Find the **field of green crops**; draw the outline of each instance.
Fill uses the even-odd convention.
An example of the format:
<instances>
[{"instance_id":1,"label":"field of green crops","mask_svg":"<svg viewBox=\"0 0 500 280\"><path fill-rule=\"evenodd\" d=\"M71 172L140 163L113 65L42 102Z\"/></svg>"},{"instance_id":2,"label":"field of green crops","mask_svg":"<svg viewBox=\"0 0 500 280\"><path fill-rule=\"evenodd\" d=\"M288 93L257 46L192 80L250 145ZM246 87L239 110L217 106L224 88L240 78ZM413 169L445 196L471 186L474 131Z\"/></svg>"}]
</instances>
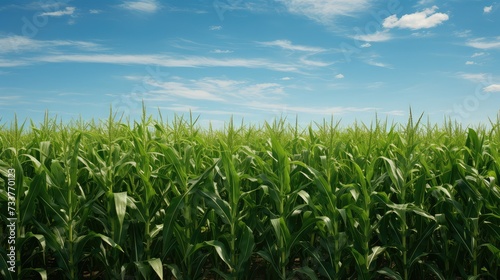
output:
<instances>
[{"instance_id":1,"label":"field of green crops","mask_svg":"<svg viewBox=\"0 0 500 280\"><path fill-rule=\"evenodd\" d=\"M154 119L144 114L141 121L127 122L112 117L99 123L78 121L65 125L47 117L42 124L14 124L0 128L0 279L376 279L500 279L500 120L474 129L463 128L451 122L440 125L431 125L410 116L408 123L397 124L375 121L372 125L354 124L345 128L330 120L300 128L294 121L278 120L257 126L229 124L223 129L200 128L192 118ZM15 273L7 269L12 267L11 246L15 246Z\"/></svg>"}]
</instances>

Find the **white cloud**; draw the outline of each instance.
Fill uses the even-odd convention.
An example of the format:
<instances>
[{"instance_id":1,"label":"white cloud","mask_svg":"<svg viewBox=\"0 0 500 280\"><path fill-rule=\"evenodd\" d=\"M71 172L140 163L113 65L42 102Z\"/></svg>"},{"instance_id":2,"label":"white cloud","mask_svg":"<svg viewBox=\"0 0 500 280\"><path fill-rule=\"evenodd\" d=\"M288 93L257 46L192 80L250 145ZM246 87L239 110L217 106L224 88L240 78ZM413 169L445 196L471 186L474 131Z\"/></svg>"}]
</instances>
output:
<instances>
[{"instance_id":1,"label":"white cloud","mask_svg":"<svg viewBox=\"0 0 500 280\"><path fill-rule=\"evenodd\" d=\"M496 37L498 38L492 39L480 38L469 40L466 44L466 45L479 49L500 49L500 37Z\"/></svg>"},{"instance_id":2,"label":"white cloud","mask_svg":"<svg viewBox=\"0 0 500 280\"><path fill-rule=\"evenodd\" d=\"M338 16L351 16L362 11L367 10L371 7L370 3L373 1L365 0L338 0L334 1L330 0L277 0L285 5L289 12L295 14L302 15L319 22L323 24L330 24L333 19Z\"/></svg>"},{"instance_id":3,"label":"white cloud","mask_svg":"<svg viewBox=\"0 0 500 280\"><path fill-rule=\"evenodd\" d=\"M103 11L95 9L92 9L88 11L90 12L88 13L93 14L99 14Z\"/></svg>"},{"instance_id":4,"label":"white cloud","mask_svg":"<svg viewBox=\"0 0 500 280\"><path fill-rule=\"evenodd\" d=\"M464 73L460 74L460 77L466 80L479 83L479 82L483 82L487 80L487 74L483 73Z\"/></svg>"},{"instance_id":5,"label":"white cloud","mask_svg":"<svg viewBox=\"0 0 500 280\"><path fill-rule=\"evenodd\" d=\"M356 40L367 42L381 42L390 40L392 38L391 34L387 31L386 30L384 31L378 31L372 34L362 34L353 36L352 38Z\"/></svg>"},{"instance_id":6,"label":"white cloud","mask_svg":"<svg viewBox=\"0 0 500 280\"><path fill-rule=\"evenodd\" d=\"M63 10L51 12L46 12L39 15L41 16L50 16L59 17L65 15L72 15L75 11L75 7L67 7Z\"/></svg>"},{"instance_id":7,"label":"white cloud","mask_svg":"<svg viewBox=\"0 0 500 280\"><path fill-rule=\"evenodd\" d=\"M251 85L244 86L237 91L239 96L243 97L246 99L253 99L251 100L266 98L271 98L275 99L277 95L278 96L284 96L284 88L280 84L276 83L259 83Z\"/></svg>"},{"instance_id":8,"label":"white cloud","mask_svg":"<svg viewBox=\"0 0 500 280\"><path fill-rule=\"evenodd\" d=\"M435 35L433 32L426 30L428 31L421 31L412 33L411 35L415 37L424 38L431 37Z\"/></svg>"},{"instance_id":9,"label":"white cloud","mask_svg":"<svg viewBox=\"0 0 500 280\"><path fill-rule=\"evenodd\" d=\"M473 61L466 61L466 63L464 64L469 65L473 65L476 63Z\"/></svg>"},{"instance_id":10,"label":"white cloud","mask_svg":"<svg viewBox=\"0 0 500 280\"><path fill-rule=\"evenodd\" d=\"M482 89L486 92L500 92L500 84L493 84L491 85L490 85Z\"/></svg>"},{"instance_id":11,"label":"white cloud","mask_svg":"<svg viewBox=\"0 0 500 280\"><path fill-rule=\"evenodd\" d=\"M158 108L161 109L165 109L178 112L184 112L197 111L199 107L189 105L173 104L171 106L161 107Z\"/></svg>"},{"instance_id":12,"label":"white cloud","mask_svg":"<svg viewBox=\"0 0 500 280\"><path fill-rule=\"evenodd\" d=\"M345 76L342 74L338 74L334 76L336 77L334 78L339 79L343 79Z\"/></svg>"},{"instance_id":13,"label":"white cloud","mask_svg":"<svg viewBox=\"0 0 500 280\"><path fill-rule=\"evenodd\" d=\"M403 116L407 113L405 111L399 110L391 110L393 111L389 111L381 112L384 114L394 116Z\"/></svg>"},{"instance_id":14,"label":"white cloud","mask_svg":"<svg viewBox=\"0 0 500 280\"><path fill-rule=\"evenodd\" d=\"M91 42L82 41L60 40L47 40L47 41L31 39L31 38L23 36L14 35L14 36L0 38L0 53L20 52L27 51L31 51L38 50L44 48L50 48L66 46L67 47L75 47L79 49L95 51L96 50L100 50L104 49L99 45Z\"/></svg>"},{"instance_id":15,"label":"white cloud","mask_svg":"<svg viewBox=\"0 0 500 280\"><path fill-rule=\"evenodd\" d=\"M456 31L455 30L454 35L460 38L465 38L470 37L472 32L470 31L472 30L465 30L461 31Z\"/></svg>"},{"instance_id":16,"label":"white cloud","mask_svg":"<svg viewBox=\"0 0 500 280\"><path fill-rule=\"evenodd\" d=\"M301 57L303 58L300 58L300 62L305 65L307 66L320 67L325 67L331 65L332 63L322 61L314 60L310 60L305 57Z\"/></svg>"},{"instance_id":17,"label":"white cloud","mask_svg":"<svg viewBox=\"0 0 500 280\"><path fill-rule=\"evenodd\" d=\"M385 63L374 61L376 60L371 59L369 60L367 60L366 63L373 66L384 68L392 69L394 68L390 65Z\"/></svg>"},{"instance_id":18,"label":"white cloud","mask_svg":"<svg viewBox=\"0 0 500 280\"><path fill-rule=\"evenodd\" d=\"M249 100L263 100L270 101L284 95L284 89L280 84L274 83L252 83L245 81L206 77L201 79L185 79L178 77L171 77L171 81L156 81L149 79L142 79L151 89L146 95L144 99L148 101L156 101L158 102L182 99L203 100L220 102L233 105L246 106Z\"/></svg>"},{"instance_id":19,"label":"white cloud","mask_svg":"<svg viewBox=\"0 0 500 280\"><path fill-rule=\"evenodd\" d=\"M280 47L287 50L297 51L310 52L321 52L325 51L325 49L318 47L307 46L299 45L295 45L290 42L292 41L286 40L274 40L276 41L266 42L260 42L260 44L267 46L275 46Z\"/></svg>"},{"instance_id":20,"label":"white cloud","mask_svg":"<svg viewBox=\"0 0 500 280\"><path fill-rule=\"evenodd\" d=\"M162 106L158 107L159 109L180 112L187 113L192 112L197 114L222 115L233 115L246 116L250 115L250 114L239 111L217 110L211 110L201 109L201 108L197 106L187 105L177 104L173 104L170 106ZM222 122L223 126L224 122Z\"/></svg>"},{"instance_id":21,"label":"white cloud","mask_svg":"<svg viewBox=\"0 0 500 280\"><path fill-rule=\"evenodd\" d=\"M148 84L151 86L157 87L157 89L150 91L148 95L149 96L148 100L158 101L162 100L161 96L167 95L169 101L173 97L178 97L190 99L201 100L219 101L223 101L222 98L203 89L197 89L186 87L183 83L175 82L160 82L148 81Z\"/></svg>"},{"instance_id":22,"label":"white cloud","mask_svg":"<svg viewBox=\"0 0 500 280\"><path fill-rule=\"evenodd\" d=\"M486 6L483 8L483 12L486 14L491 12L493 8L493 6Z\"/></svg>"},{"instance_id":23,"label":"white cloud","mask_svg":"<svg viewBox=\"0 0 500 280\"><path fill-rule=\"evenodd\" d=\"M14 35L16 36L12 36L0 38L0 53L5 53L22 51L27 49L31 49L35 48L35 40L33 40L27 37Z\"/></svg>"},{"instance_id":24,"label":"white cloud","mask_svg":"<svg viewBox=\"0 0 500 280\"><path fill-rule=\"evenodd\" d=\"M154 65L166 67L240 67L245 68L268 69L286 72L293 72L298 70L294 66L286 64L277 63L272 61L261 59L246 59L242 58L226 59L215 58L196 56L186 56L182 57L178 56L154 55L115 54L68 54L66 55L50 55L38 57L33 59L34 61L52 63L66 63L70 62L91 63L118 64Z\"/></svg>"},{"instance_id":25,"label":"white cloud","mask_svg":"<svg viewBox=\"0 0 500 280\"><path fill-rule=\"evenodd\" d=\"M286 81L288 81L292 79L291 77L284 77L282 78L281 79L281 80Z\"/></svg>"},{"instance_id":26,"label":"white cloud","mask_svg":"<svg viewBox=\"0 0 500 280\"><path fill-rule=\"evenodd\" d=\"M374 82L367 85L366 88L371 89L377 89L382 87L386 84L384 82L380 82L381 81L377 82Z\"/></svg>"},{"instance_id":27,"label":"white cloud","mask_svg":"<svg viewBox=\"0 0 500 280\"><path fill-rule=\"evenodd\" d=\"M418 3L418 5L426 5L430 4L434 2L434 0L420 0Z\"/></svg>"},{"instance_id":28,"label":"white cloud","mask_svg":"<svg viewBox=\"0 0 500 280\"><path fill-rule=\"evenodd\" d=\"M137 1L126 1L122 4L120 6L125 9L139 12L152 13L156 12L159 8L160 7L157 1L155 0L141 0Z\"/></svg>"},{"instance_id":29,"label":"white cloud","mask_svg":"<svg viewBox=\"0 0 500 280\"><path fill-rule=\"evenodd\" d=\"M485 53L483 52L477 52L479 53L474 53L471 57L473 58L485 55Z\"/></svg>"},{"instance_id":30,"label":"white cloud","mask_svg":"<svg viewBox=\"0 0 500 280\"><path fill-rule=\"evenodd\" d=\"M29 65L29 63L25 61L17 60L7 60L0 58L0 67L16 67L20 66Z\"/></svg>"},{"instance_id":31,"label":"white cloud","mask_svg":"<svg viewBox=\"0 0 500 280\"><path fill-rule=\"evenodd\" d=\"M218 25L220 26L211 26L210 25L209 30L216 31L223 29L222 28L222 26Z\"/></svg>"},{"instance_id":32,"label":"white cloud","mask_svg":"<svg viewBox=\"0 0 500 280\"><path fill-rule=\"evenodd\" d=\"M362 48L367 48L371 47L371 44L369 43L364 43L366 44L362 44L361 47Z\"/></svg>"},{"instance_id":33,"label":"white cloud","mask_svg":"<svg viewBox=\"0 0 500 280\"><path fill-rule=\"evenodd\" d=\"M442 13L435 13L438 8L436 5L431 8L429 8L422 11L411 14L406 14L399 18L395 15L389 16L384 20L383 25L386 28L394 28L396 27L401 28L405 28L414 30L426 28L431 28L436 26L440 24L449 19L449 15Z\"/></svg>"},{"instance_id":34,"label":"white cloud","mask_svg":"<svg viewBox=\"0 0 500 280\"><path fill-rule=\"evenodd\" d=\"M248 107L258 110L263 111L285 112L292 113L304 113L316 115L341 115L350 113L371 112L375 112L381 108L369 107L316 107L294 106L290 106L286 104L282 103L274 103L258 101L252 101L248 103Z\"/></svg>"},{"instance_id":35,"label":"white cloud","mask_svg":"<svg viewBox=\"0 0 500 280\"><path fill-rule=\"evenodd\" d=\"M221 54L233 53L234 52L230 50L226 50L217 49L210 51L210 53Z\"/></svg>"},{"instance_id":36,"label":"white cloud","mask_svg":"<svg viewBox=\"0 0 500 280\"><path fill-rule=\"evenodd\" d=\"M0 96L0 100L13 100L20 99L23 97L21 96Z\"/></svg>"}]
</instances>

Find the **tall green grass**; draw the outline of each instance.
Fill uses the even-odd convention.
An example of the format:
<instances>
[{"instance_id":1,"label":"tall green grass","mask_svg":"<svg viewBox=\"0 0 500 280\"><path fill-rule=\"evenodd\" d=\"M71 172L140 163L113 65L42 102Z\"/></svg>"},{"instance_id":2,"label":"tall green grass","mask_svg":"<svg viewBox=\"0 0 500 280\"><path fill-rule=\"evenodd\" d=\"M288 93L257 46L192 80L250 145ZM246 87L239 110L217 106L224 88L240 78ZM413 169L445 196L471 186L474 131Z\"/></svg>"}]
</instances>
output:
<instances>
[{"instance_id":1,"label":"tall green grass","mask_svg":"<svg viewBox=\"0 0 500 280\"><path fill-rule=\"evenodd\" d=\"M392 124L378 119L369 125L357 123L345 128L332 120L303 127L282 119L256 126L229 122L224 129L200 128L195 117L176 117L170 121L149 117L145 111L139 121L122 121L111 114L108 120L63 124L47 117L40 123L3 125L0 131L0 261L2 279L355 279L500 279L500 265L500 120L472 129L449 121L441 125L426 123L411 116L406 124ZM6 271L7 251L7 172L10 167L16 169L17 229L17 272Z\"/></svg>"}]
</instances>

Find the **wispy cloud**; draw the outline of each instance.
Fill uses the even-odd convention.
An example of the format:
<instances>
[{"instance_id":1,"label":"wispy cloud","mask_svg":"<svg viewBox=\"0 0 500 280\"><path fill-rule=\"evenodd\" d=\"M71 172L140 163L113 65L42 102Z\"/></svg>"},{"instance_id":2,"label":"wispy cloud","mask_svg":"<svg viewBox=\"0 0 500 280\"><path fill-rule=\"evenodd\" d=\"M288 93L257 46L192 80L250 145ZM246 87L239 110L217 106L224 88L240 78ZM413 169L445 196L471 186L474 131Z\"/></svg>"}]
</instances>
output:
<instances>
[{"instance_id":1,"label":"wispy cloud","mask_svg":"<svg viewBox=\"0 0 500 280\"><path fill-rule=\"evenodd\" d=\"M209 30L216 31L223 29L222 28L222 26L218 25L216 26L211 26L210 25Z\"/></svg>"},{"instance_id":2,"label":"wispy cloud","mask_svg":"<svg viewBox=\"0 0 500 280\"><path fill-rule=\"evenodd\" d=\"M470 37L472 33L471 30L464 30L462 31L455 31L453 34L457 37L461 38L465 38Z\"/></svg>"},{"instance_id":3,"label":"wispy cloud","mask_svg":"<svg viewBox=\"0 0 500 280\"><path fill-rule=\"evenodd\" d=\"M487 49L500 49L500 37L496 37L498 38L490 39L484 38L480 38L469 40L466 44L467 46L474 47L474 48L486 50Z\"/></svg>"},{"instance_id":4,"label":"wispy cloud","mask_svg":"<svg viewBox=\"0 0 500 280\"><path fill-rule=\"evenodd\" d=\"M209 52L211 53L220 54L225 54L232 53L234 52L230 50L226 50L216 49Z\"/></svg>"},{"instance_id":5,"label":"wispy cloud","mask_svg":"<svg viewBox=\"0 0 500 280\"><path fill-rule=\"evenodd\" d=\"M287 8L290 13L302 15L323 24L330 24L337 16L351 16L362 11L367 10L371 7L369 0L338 0L334 1L330 0L277 0L280 2Z\"/></svg>"},{"instance_id":6,"label":"wispy cloud","mask_svg":"<svg viewBox=\"0 0 500 280\"><path fill-rule=\"evenodd\" d=\"M361 34L353 36L352 38L356 40L367 42L381 42L391 40L392 38L391 34L386 30L382 31L378 31L372 34Z\"/></svg>"},{"instance_id":7,"label":"wispy cloud","mask_svg":"<svg viewBox=\"0 0 500 280\"><path fill-rule=\"evenodd\" d=\"M463 79L470 81L479 83L481 82L485 82L487 79L487 74L483 73L462 73L458 75Z\"/></svg>"},{"instance_id":8,"label":"wispy cloud","mask_svg":"<svg viewBox=\"0 0 500 280\"><path fill-rule=\"evenodd\" d=\"M371 44L369 43L365 43L361 45L361 48L367 48L371 47Z\"/></svg>"},{"instance_id":9,"label":"wispy cloud","mask_svg":"<svg viewBox=\"0 0 500 280\"><path fill-rule=\"evenodd\" d=\"M172 111L185 113L192 112L197 114L210 115L225 115L242 116L246 116L251 115L251 114L239 111L219 110L215 110L203 109L198 106L194 106L185 104L173 104L170 106L160 106L159 109L164 109Z\"/></svg>"},{"instance_id":10,"label":"wispy cloud","mask_svg":"<svg viewBox=\"0 0 500 280\"><path fill-rule=\"evenodd\" d=\"M466 61L466 63L464 64L469 65L473 65L476 63L473 61Z\"/></svg>"},{"instance_id":11,"label":"wispy cloud","mask_svg":"<svg viewBox=\"0 0 500 280\"><path fill-rule=\"evenodd\" d=\"M413 32L411 35L415 37L422 38L426 38L431 37L436 35L436 34L430 31L426 30L426 31Z\"/></svg>"},{"instance_id":12,"label":"wispy cloud","mask_svg":"<svg viewBox=\"0 0 500 280\"><path fill-rule=\"evenodd\" d=\"M493 6L486 6L483 8L483 12L486 14L490 13L493 9Z\"/></svg>"},{"instance_id":13,"label":"wispy cloud","mask_svg":"<svg viewBox=\"0 0 500 280\"><path fill-rule=\"evenodd\" d=\"M203 100L235 105L244 106L250 100L275 100L280 97L284 96L284 87L277 83L253 83L246 81L206 77L201 79L184 79L179 77L175 77L168 81L156 81L145 79L144 81L151 89L146 95L145 101L169 101L181 99L199 100Z\"/></svg>"},{"instance_id":14,"label":"wispy cloud","mask_svg":"<svg viewBox=\"0 0 500 280\"><path fill-rule=\"evenodd\" d=\"M178 7L170 4L165 6L165 10L169 12L182 13L200 14L204 14L209 13L205 10L199 9L195 9L182 7Z\"/></svg>"},{"instance_id":15,"label":"wispy cloud","mask_svg":"<svg viewBox=\"0 0 500 280\"><path fill-rule=\"evenodd\" d=\"M418 3L418 5L426 5L434 3L435 0L420 0Z\"/></svg>"},{"instance_id":16,"label":"wispy cloud","mask_svg":"<svg viewBox=\"0 0 500 280\"><path fill-rule=\"evenodd\" d=\"M345 76L344 75L340 73L340 74L335 75L334 77L337 79L343 79Z\"/></svg>"},{"instance_id":17,"label":"wispy cloud","mask_svg":"<svg viewBox=\"0 0 500 280\"><path fill-rule=\"evenodd\" d=\"M405 111L399 110L392 110L390 111L385 111L380 113L393 116L403 116L407 113Z\"/></svg>"},{"instance_id":18,"label":"wispy cloud","mask_svg":"<svg viewBox=\"0 0 500 280\"><path fill-rule=\"evenodd\" d=\"M157 11L160 7L159 3L155 0L141 0L137 1L126 1L122 4L119 6L121 7L128 10L147 13L153 13Z\"/></svg>"},{"instance_id":19,"label":"wispy cloud","mask_svg":"<svg viewBox=\"0 0 500 280\"><path fill-rule=\"evenodd\" d=\"M379 81L380 82L375 82L371 83L366 86L367 89L377 89L382 87L385 86L386 83Z\"/></svg>"},{"instance_id":20,"label":"wispy cloud","mask_svg":"<svg viewBox=\"0 0 500 280\"><path fill-rule=\"evenodd\" d=\"M500 84L493 84L488 86L483 89L486 92L500 92Z\"/></svg>"},{"instance_id":21,"label":"wispy cloud","mask_svg":"<svg viewBox=\"0 0 500 280\"><path fill-rule=\"evenodd\" d=\"M68 92L65 92L57 94L59 96L91 96L91 94L87 93L82 93Z\"/></svg>"},{"instance_id":22,"label":"wispy cloud","mask_svg":"<svg viewBox=\"0 0 500 280\"><path fill-rule=\"evenodd\" d=\"M325 67L330 65L333 63L327 62L316 60L311 60L306 57L302 57L301 56L300 61L303 65L317 67Z\"/></svg>"},{"instance_id":23,"label":"wispy cloud","mask_svg":"<svg viewBox=\"0 0 500 280\"><path fill-rule=\"evenodd\" d=\"M297 71L296 67L292 65L280 63L264 59L249 59L243 58L225 59L196 56L178 56L156 55L113 54L69 54L65 55L50 55L33 58L32 61L52 63L67 63L71 62L88 63L117 64L153 65L168 67L233 67L270 69L271 70L287 72L292 72Z\"/></svg>"},{"instance_id":24,"label":"wispy cloud","mask_svg":"<svg viewBox=\"0 0 500 280\"><path fill-rule=\"evenodd\" d=\"M384 63L376 61L374 59L370 59L366 61L367 64L378 67L392 69L394 68L390 65L385 63Z\"/></svg>"},{"instance_id":25,"label":"wispy cloud","mask_svg":"<svg viewBox=\"0 0 500 280\"><path fill-rule=\"evenodd\" d=\"M7 60L0 58L0 67L8 68L9 67L16 67L28 65L30 64L29 62L20 60Z\"/></svg>"},{"instance_id":26,"label":"wispy cloud","mask_svg":"<svg viewBox=\"0 0 500 280\"><path fill-rule=\"evenodd\" d=\"M434 27L441 24L449 19L448 15L444 13L435 13L438 8L436 5L431 8L429 8L422 11L411 14L406 14L399 18L395 15L389 16L384 20L383 25L386 28L403 28L415 30L419 29L430 28Z\"/></svg>"},{"instance_id":27,"label":"wispy cloud","mask_svg":"<svg viewBox=\"0 0 500 280\"><path fill-rule=\"evenodd\" d=\"M22 52L27 51L32 51L39 50L44 48L65 47L74 47L82 50L95 51L99 50L103 50L104 48L98 44L90 42L82 41L60 40L36 40L28 37L15 35L12 36L0 38L0 53Z\"/></svg>"},{"instance_id":28,"label":"wispy cloud","mask_svg":"<svg viewBox=\"0 0 500 280\"><path fill-rule=\"evenodd\" d=\"M288 40L274 40L276 41L264 42L260 42L261 45L268 46L274 46L279 47L283 49L295 51L310 52L321 52L325 51L325 49L318 47L307 46L301 45L296 45L292 44L292 42Z\"/></svg>"},{"instance_id":29,"label":"wispy cloud","mask_svg":"<svg viewBox=\"0 0 500 280\"><path fill-rule=\"evenodd\" d=\"M159 83L154 81L148 83L149 85L158 88L149 92L149 100L157 101L161 101L165 95L170 101L172 97L178 97L197 100L224 101L222 98L203 89L194 88L190 88L179 82L167 82Z\"/></svg>"},{"instance_id":30,"label":"wispy cloud","mask_svg":"<svg viewBox=\"0 0 500 280\"><path fill-rule=\"evenodd\" d=\"M481 56L483 56L487 53L481 52L478 52L474 53L471 57L473 58Z\"/></svg>"},{"instance_id":31,"label":"wispy cloud","mask_svg":"<svg viewBox=\"0 0 500 280\"><path fill-rule=\"evenodd\" d=\"M10 96L0 96L0 100L5 100L9 101L18 100L22 98L22 96L18 96L12 95Z\"/></svg>"},{"instance_id":32,"label":"wispy cloud","mask_svg":"<svg viewBox=\"0 0 500 280\"><path fill-rule=\"evenodd\" d=\"M98 14L102 13L102 10L92 9L90 9L89 12L91 14Z\"/></svg>"},{"instance_id":33,"label":"wispy cloud","mask_svg":"<svg viewBox=\"0 0 500 280\"><path fill-rule=\"evenodd\" d=\"M273 103L257 101L252 101L248 103L248 107L257 110L263 111L267 111L287 113L304 113L314 115L321 115L325 116L332 115L342 115L352 113L371 112L375 112L381 109L380 108L372 107L317 107L295 106L291 106L285 103Z\"/></svg>"},{"instance_id":34,"label":"wispy cloud","mask_svg":"<svg viewBox=\"0 0 500 280\"><path fill-rule=\"evenodd\" d=\"M45 12L40 14L40 16L47 16L60 17L66 15L73 15L73 14L75 11L75 7L67 7L63 10L62 10L51 12Z\"/></svg>"}]
</instances>

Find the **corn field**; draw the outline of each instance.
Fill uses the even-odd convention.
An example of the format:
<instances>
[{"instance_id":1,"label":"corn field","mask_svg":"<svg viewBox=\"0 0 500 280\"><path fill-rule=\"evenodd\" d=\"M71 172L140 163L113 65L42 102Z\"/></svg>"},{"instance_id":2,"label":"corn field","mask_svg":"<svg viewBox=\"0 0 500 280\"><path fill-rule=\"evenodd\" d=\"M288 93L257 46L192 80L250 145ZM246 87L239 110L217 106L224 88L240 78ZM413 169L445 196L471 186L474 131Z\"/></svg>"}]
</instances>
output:
<instances>
[{"instance_id":1,"label":"corn field","mask_svg":"<svg viewBox=\"0 0 500 280\"><path fill-rule=\"evenodd\" d=\"M48 117L41 123L14 124L0 128L0 265L1 279L357 279L500 279L500 119L484 127L464 128L450 121L435 125L410 117L406 124L392 124L378 120L371 125L355 123L345 128L332 119L302 127L282 118L259 126L229 122L223 129L201 128L196 119L179 117L165 121L160 117L154 119L144 112L140 121L123 121L110 114L109 119L98 122L74 121L66 125ZM11 232L8 206L13 196L15 207L15 272L8 270ZM15 172L15 181L9 181L9 174Z\"/></svg>"}]
</instances>

